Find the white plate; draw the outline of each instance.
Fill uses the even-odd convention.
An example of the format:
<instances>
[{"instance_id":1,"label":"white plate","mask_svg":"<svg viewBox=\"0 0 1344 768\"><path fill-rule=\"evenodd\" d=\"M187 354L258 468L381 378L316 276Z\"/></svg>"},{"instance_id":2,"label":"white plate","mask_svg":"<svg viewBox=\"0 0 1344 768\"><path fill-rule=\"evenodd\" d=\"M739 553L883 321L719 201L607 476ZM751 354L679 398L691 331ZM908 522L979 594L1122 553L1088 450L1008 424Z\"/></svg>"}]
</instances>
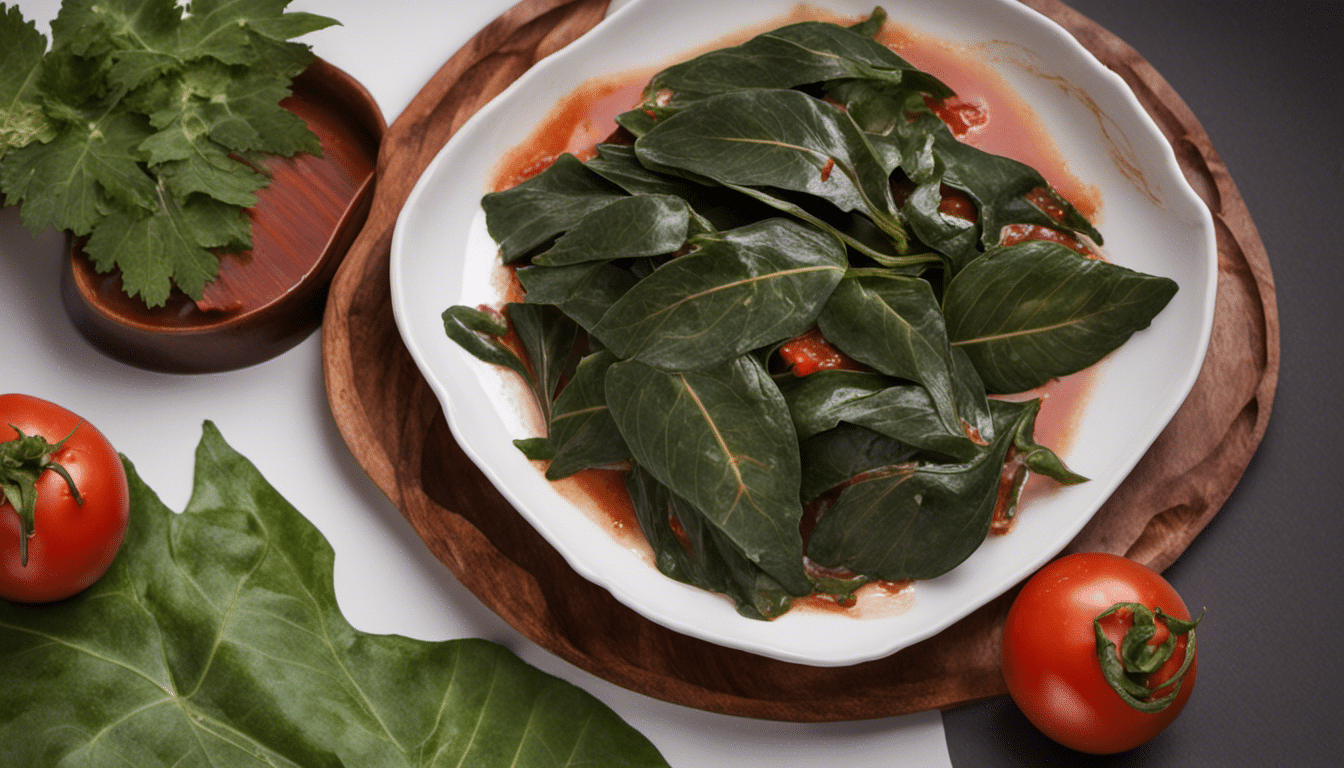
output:
<instances>
[{"instance_id":1,"label":"white plate","mask_svg":"<svg viewBox=\"0 0 1344 768\"><path fill-rule=\"evenodd\" d=\"M1173 152L1126 86L1057 25L1012 0L904 0L884 4L892 19L946 40L986 45L997 69L1045 121L1074 174L1099 190L1107 256L1119 264L1176 279L1181 290L1152 325L1103 362L1065 461L1092 481L1035 500L1008 536L992 537L965 563L945 576L916 584L913 605L901 613L862 619L815 611L794 611L770 623L741 618L727 600L661 576L642 553L622 542L554 489L510 442L538 434L500 372L465 353L445 336L440 315L450 305L496 303L496 250L485 231L479 203L498 160L532 131L558 99L589 78L665 63L742 28L780 17L795 5L788 0L712 3L702 0L637 0L614 13L588 35L541 63L465 124L422 175L399 218L390 251L394 315L405 343L439 398L458 443L518 510L553 544L577 572L611 591L617 599L655 622L707 641L801 664L839 666L882 657L938 632L1019 582L1063 548L1116 488L1174 414L1197 377L1209 338L1216 283L1216 251L1211 216L1181 176ZM873 1L826 0L817 4L844 15L870 13Z\"/></svg>"}]
</instances>

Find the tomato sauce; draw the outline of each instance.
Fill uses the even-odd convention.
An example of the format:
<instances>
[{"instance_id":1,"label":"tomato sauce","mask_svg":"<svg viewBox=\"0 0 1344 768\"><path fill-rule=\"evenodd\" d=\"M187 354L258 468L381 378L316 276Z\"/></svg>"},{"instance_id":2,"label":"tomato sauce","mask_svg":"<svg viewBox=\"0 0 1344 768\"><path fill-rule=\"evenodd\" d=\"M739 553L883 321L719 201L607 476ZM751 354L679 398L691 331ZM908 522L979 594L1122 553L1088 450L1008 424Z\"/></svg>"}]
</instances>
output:
<instances>
[{"instance_id":1,"label":"tomato sauce","mask_svg":"<svg viewBox=\"0 0 1344 768\"><path fill-rule=\"evenodd\" d=\"M940 40L889 19L878 39L914 65L937 76L957 93L952 99L930 105L961 140L986 151L1016 159L1037 169L1050 185L1085 216L1094 221L1101 209L1100 190L1076 178L1035 112L985 60L984 50ZM644 85L661 67L626 71L588 81L560 100L528 138L501 159L494 170L491 189L505 190L539 173L566 151L583 160L596 156L595 146L619 129L614 117L640 104ZM625 471L589 468L554 484L561 494L610 531L614 537L652 562L653 555L641 532L624 481ZM1043 399L1035 430L1036 441L1066 456L1081 407L1090 393L1094 377L1086 370L1008 399ZM818 595L795 600L795 608L864 617L893 615L914 606L914 586L908 582L874 582L861 587L853 604ZM686 55L739 43L760 32L797 21L818 19L850 24L856 21L801 6L788 16L735 34ZM830 356L820 335L815 339L800 336L792 363L802 372L830 367L851 367L848 358ZM1092 257L1100 256L1086 244L1043 227L1007 233L1016 242L1026 239L1053 239ZM973 221L977 215L972 199L957 190L945 187L941 211ZM1033 476L1026 482L1018 509L1054 489L1054 482ZM999 516L992 531L999 535L1011 530L1013 519ZM521 287L511 278L510 300L520 300ZM1016 465L1005 466L1005 485L1010 484ZM1041 195L1037 204L1051 214L1049 198Z\"/></svg>"}]
</instances>

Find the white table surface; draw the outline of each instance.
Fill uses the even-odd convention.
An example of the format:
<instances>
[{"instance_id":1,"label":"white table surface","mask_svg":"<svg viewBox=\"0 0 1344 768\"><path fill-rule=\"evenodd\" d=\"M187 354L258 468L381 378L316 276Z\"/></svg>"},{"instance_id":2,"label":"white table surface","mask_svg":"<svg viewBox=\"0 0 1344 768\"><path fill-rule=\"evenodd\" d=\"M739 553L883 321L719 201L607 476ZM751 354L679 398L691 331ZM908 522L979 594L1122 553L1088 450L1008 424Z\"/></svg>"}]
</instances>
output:
<instances>
[{"instance_id":1,"label":"white table surface","mask_svg":"<svg viewBox=\"0 0 1344 768\"><path fill-rule=\"evenodd\" d=\"M149 372L114 361L94 349L76 332L61 308L58 282L64 236L53 230L34 235L20 225L17 207L0 208L0 320L7 356L0 370L0 392L23 392L57 402L97 424L170 508L182 510L190 495L194 451L204 420L215 421L230 444L254 462L276 488L323 532L336 551L335 586L344 615L360 630L433 640L479 636L503 643L532 664L586 688L651 739L676 768L951 767L941 717L937 712L851 723L819 724L775 723L710 714L658 701L614 686L573 667L525 639L485 607L433 557L404 518L367 477L340 437L325 396L318 334L274 360L239 371L187 376ZM509 7L514 0L294 0L289 8L328 15L344 23L302 38L319 55L353 75L370 90L390 124L433 73L478 30ZM59 8L59 0L19 0L17 7L45 33Z\"/></svg>"}]
</instances>

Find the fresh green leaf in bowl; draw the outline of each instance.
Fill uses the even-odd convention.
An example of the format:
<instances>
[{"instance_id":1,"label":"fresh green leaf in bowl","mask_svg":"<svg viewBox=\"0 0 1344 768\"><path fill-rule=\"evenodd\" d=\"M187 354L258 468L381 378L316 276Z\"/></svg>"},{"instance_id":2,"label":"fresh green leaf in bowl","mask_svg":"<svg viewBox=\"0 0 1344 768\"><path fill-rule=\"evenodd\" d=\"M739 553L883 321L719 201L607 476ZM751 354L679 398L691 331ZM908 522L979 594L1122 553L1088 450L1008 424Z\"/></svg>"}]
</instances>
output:
<instances>
[{"instance_id":1,"label":"fresh green leaf in bowl","mask_svg":"<svg viewBox=\"0 0 1344 768\"><path fill-rule=\"evenodd\" d=\"M341 615L333 585L334 552L318 530L280 496L249 461L232 449L209 421L196 452L195 485L186 511L174 515L125 461L131 488L131 523L121 553L105 577L69 601L37 607L0 602L0 764L7 766L87 765L186 766L394 767L399 766L667 766L653 745L589 693L526 664L496 643L473 639L432 642L356 631Z\"/></svg>"},{"instance_id":2,"label":"fresh green leaf in bowl","mask_svg":"<svg viewBox=\"0 0 1344 768\"><path fill-rule=\"evenodd\" d=\"M163 305L174 286L196 300L218 271L218 253L251 249L250 225L245 213L269 181L264 162L265 155L321 154L320 143L301 118L279 106L293 79L314 60L309 47L289 40L338 22L315 14L285 12L289 0L194 0L185 11L175 0L65 0L52 26L52 44L15 8L0 4L0 44L7 52L0 64L0 188L7 204L20 204L22 220L32 230L53 227L89 237L84 249L100 272L120 271L124 290L150 307Z\"/></svg>"}]
</instances>

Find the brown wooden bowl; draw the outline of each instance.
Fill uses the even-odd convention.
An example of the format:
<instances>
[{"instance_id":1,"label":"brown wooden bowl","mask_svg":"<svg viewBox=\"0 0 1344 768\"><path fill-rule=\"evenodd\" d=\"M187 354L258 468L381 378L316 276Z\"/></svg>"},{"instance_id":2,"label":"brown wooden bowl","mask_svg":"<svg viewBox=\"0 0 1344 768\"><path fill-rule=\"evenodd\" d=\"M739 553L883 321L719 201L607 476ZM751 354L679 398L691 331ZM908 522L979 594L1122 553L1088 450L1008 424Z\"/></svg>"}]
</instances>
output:
<instances>
[{"instance_id":1,"label":"brown wooden bowl","mask_svg":"<svg viewBox=\"0 0 1344 768\"><path fill-rule=\"evenodd\" d=\"M272 358L301 342L321 324L329 283L368 216L373 196L375 160L387 124L373 97L352 76L320 58L293 81L292 93L280 105L303 118L322 143L323 156L272 157L267 164L273 181L258 193L258 204L247 211L252 223L253 251L221 256L219 276L207 286L199 303L175 289L163 306L151 309L123 292L118 272L98 273L82 249L83 238L72 239L60 289L66 311L80 333L102 352L137 367L172 373L216 372L244 367Z\"/></svg>"}]
</instances>

